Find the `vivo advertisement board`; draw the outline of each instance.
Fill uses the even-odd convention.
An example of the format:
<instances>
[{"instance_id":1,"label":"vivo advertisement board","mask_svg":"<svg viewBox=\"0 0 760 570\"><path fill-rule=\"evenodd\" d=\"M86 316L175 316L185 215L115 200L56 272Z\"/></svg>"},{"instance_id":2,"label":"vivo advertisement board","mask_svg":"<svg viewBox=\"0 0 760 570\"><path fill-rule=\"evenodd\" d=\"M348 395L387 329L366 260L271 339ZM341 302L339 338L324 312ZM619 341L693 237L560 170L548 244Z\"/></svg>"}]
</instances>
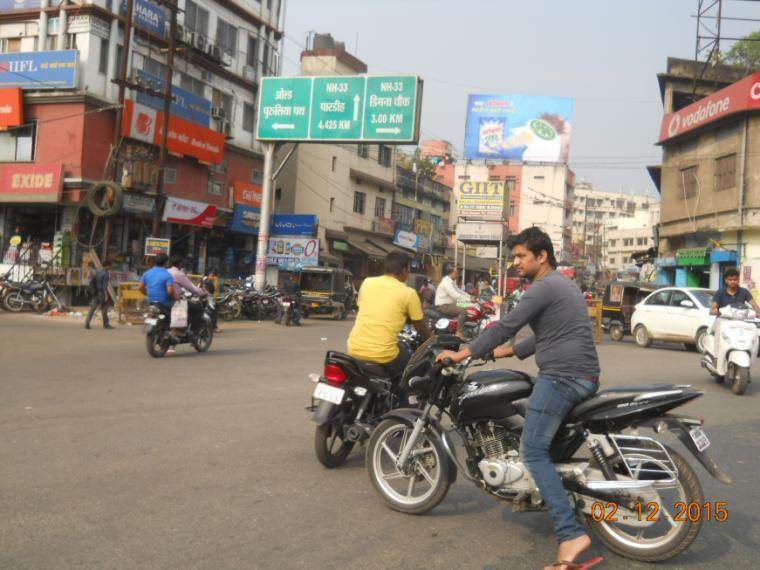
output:
<instances>
[{"instance_id":1,"label":"vivo advertisement board","mask_svg":"<svg viewBox=\"0 0 760 570\"><path fill-rule=\"evenodd\" d=\"M41 0L0 0L0 12L9 12L26 10L37 9L41 7Z\"/></svg>"},{"instance_id":2,"label":"vivo advertisement board","mask_svg":"<svg viewBox=\"0 0 760 570\"><path fill-rule=\"evenodd\" d=\"M72 88L76 87L78 50L63 50L59 51L6 53L0 54L0 88L17 87L22 89L45 90Z\"/></svg>"},{"instance_id":3,"label":"vivo advertisement board","mask_svg":"<svg viewBox=\"0 0 760 570\"><path fill-rule=\"evenodd\" d=\"M163 8L152 3L146 0L134 0L133 21L136 26L153 34L162 37L165 35L165 13ZM119 13L123 16L126 14L126 0L121 0Z\"/></svg>"},{"instance_id":4,"label":"vivo advertisement board","mask_svg":"<svg viewBox=\"0 0 760 570\"><path fill-rule=\"evenodd\" d=\"M566 163L568 159L573 106L573 100L569 98L500 94L496 95L470 95L468 101L464 152L465 158L500 159L534 162L549 162Z\"/></svg>"},{"instance_id":5,"label":"vivo advertisement board","mask_svg":"<svg viewBox=\"0 0 760 570\"><path fill-rule=\"evenodd\" d=\"M259 231L260 221L260 208L237 204L234 209L233 217L229 225L230 230L246 234L257 235Z\"/></svg>"},{"instance_id":6,"label":"vivo advertisement board","mask_svg":"<svg viewBox=\"0 0 760 570\"><path fill-rule=\"evenodd\" d=\"M171 104L171 115L176 116L201 125L208 128L211 114L211 102L188 91L173 85L172 90L173 100ZM162 91L164 87L164 79L138 69L137 74L139 79L150 84L155 91ZM157 110L163 110L163 99L146 94L137 92L137 102Z\"/></svg>"},{"instance_id":7,"label":"vivo advertisement board","mask_svg":"<svg viewBox=\"0 0 760 570\"><path fill-rule=\"evenodd\" d=\"M311 236L316 233L317 225L317 215L284 214L280 215L275 215L272 217L271 236L283 236L306 235Z\"/></svg>"}]
</instances>

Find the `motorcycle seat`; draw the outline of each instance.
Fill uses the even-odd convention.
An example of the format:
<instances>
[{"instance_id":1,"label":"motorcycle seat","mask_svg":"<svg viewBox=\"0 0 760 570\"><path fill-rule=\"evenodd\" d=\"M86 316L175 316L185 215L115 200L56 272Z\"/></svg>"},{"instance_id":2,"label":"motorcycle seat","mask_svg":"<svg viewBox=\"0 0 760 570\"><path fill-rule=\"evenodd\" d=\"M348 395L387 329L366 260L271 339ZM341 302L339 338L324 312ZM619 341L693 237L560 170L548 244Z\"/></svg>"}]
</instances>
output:
<instances>
[{"instance_id":1,"label":"motorcycle seat","mask_svg":"<svg viewBox=\"0 0 760 570\"><path fill-rule=\"evenodd\" d=\"M597 392L590 397L576 405L567 416L567 421L572 422L590 411L602 406L630 401L637 396L649 392L655 392L675 389L675 385L671 384L656 384L652 385L635 385L614 387Z\"/></svg>"},{"instance_id":2,"label":"motorcycle seat","mask_svg":"<svg viewBox=\"0 0 760 570\"><path fill-rule=\"evenodd\" d=\"M35 282L33 283L23 285L22 289L25 291L35 291L40 289L44 287L44 284Z\"/></svg>"},{"instance_id":3,"label":"motorcycle seat","mask_svg":"<svg viewBox=\"0 0 760 570\"><path fill-rule=\"evenodd\" d=\"M372 377L385 379L389 379L391 376L385 368L381 365L373 362L355 360L360 369L367 374Z\"/></svg>"}]
</instances>

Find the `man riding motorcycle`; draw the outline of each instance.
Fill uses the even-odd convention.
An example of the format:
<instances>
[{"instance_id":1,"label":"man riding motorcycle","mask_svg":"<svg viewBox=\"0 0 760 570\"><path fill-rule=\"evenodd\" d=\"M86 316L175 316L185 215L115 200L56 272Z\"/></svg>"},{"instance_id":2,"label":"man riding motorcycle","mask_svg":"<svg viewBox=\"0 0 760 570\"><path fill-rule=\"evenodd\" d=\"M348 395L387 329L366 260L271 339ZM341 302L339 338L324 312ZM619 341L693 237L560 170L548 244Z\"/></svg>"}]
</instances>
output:
<instances>
[{"instance_id":1,"label":"man riding motorcycle","mask_svg":"<svg viewBox=\"0 0 760 570\"><path fill-rule=\"evenodd\" d=\"M540 373L528 403L521 443L521 454L542 495L554 524L559 545L555 564L548 567L563 570L577 567L576 557L590 546L591 540L577 520L560 477L551 461L549 450L553 437L574 406L594 394L598 390L599 365L586 303L580 291L574 283L556 271L556 261L550 237L536 227L532 227L509 239L514 266L520 275L528 278L534 284L523 295L519 304L500 321L458 352L445 351L438 356L439 362L447 358L457 362L469 357L481 358L492 353L494 357L509 357L515 355L521 359L535 354ZM535 335L513 346L499 347L515 335L528 323ZM584 567L599 563L599 558L583 564Z\"/></svg>"},{"instance_id":2,"label":"man riding motorcycle","mask_svg":"<svg viewBox=\"0 0 760 570\"><path fill-rule=\"evenodd\" d=\"M347 342L348 354L356 359L380 365L386 369L390 376L399 376L404 369L411 355L408 350L397 343L398 335L409 320L425 340L430 336L430 332L424 322L419 298L415 290L405 285L409 262L408 256L399 252L391 252L386 257L384 263L384 276L365 278L360 288L358 298L358 310L355 323Z\"/></svg>"},{"instance_id":3,"label":"man riding motorcycle","mask_svg":"<svg viewBox=\"0 0 760 570\"><path fill-rule=\"evenodd\" d=\"M466 309L459 307L457 303L468 303L474 300L471 296L456 285L456 280L458 277L458 270L455 264L449 264L445 269L446 274L438 285L435 295L435 310L445 316L457 319L457 335L462 337L467 317Z\"/></svg>"},{"instance_id":4,"label":"man riding motorcycle","mask_svg":"<svg viewBox=\"0 0 760 570\"><path fill-rule=\"evenodd\" d=\"M172 301L174 294L173 278L165 267L168 261L168 256L164 254L157 254L154 259L154 267L143 274L140 280L139 290L147 297L149 304L155 304L168 313L171 309Z\"/></svg>"},{"instance_id":5,"label":"man riding motorcycle","mask_svg":"<svg viewBox=\"0 0 760 570\"><path fill-rule=\"evenodd\" d=\"M175 255L171 257L171 267L168 271L172 277L174 285L174 299L179 301L182 297L183 291L187 291L192 295L200 297L204 297L208 295L206 291L194 285L184 272L182 268L184 261L184 256L180 255ZM203 314L203 306L193 303L188 303L188 320L190 337L199 330Z\"/></svg>"}]
</instances>

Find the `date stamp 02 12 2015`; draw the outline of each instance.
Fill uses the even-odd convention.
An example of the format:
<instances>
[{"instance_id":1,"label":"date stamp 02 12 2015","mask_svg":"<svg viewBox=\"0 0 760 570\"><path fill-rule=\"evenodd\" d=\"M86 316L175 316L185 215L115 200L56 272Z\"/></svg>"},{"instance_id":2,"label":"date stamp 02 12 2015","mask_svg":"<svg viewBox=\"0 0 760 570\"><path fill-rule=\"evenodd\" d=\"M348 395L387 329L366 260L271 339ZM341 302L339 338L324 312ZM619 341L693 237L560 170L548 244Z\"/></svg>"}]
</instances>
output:
<instances>
[{"instance_id":1,"label":"date stamp 02 12 2015","mask_svg":"<svg viewBox=\"0 0 760 570\"><path fill-rule=\"evenodd\" d=\"M612 502L594 502L591 507L591 518L596 522L624 523L628 520L642 522L657 522L661 516L659 503L654 502L638 503L625 514L619 511L619 506ZM672 504L675 514L671 515L674 522L696 522L700 520L709 521L724 522L729 518L728 501L717 501L713 502L707 501L703 503L693 502L687 503L679 501Z\"/></svg>"}]
</instances>

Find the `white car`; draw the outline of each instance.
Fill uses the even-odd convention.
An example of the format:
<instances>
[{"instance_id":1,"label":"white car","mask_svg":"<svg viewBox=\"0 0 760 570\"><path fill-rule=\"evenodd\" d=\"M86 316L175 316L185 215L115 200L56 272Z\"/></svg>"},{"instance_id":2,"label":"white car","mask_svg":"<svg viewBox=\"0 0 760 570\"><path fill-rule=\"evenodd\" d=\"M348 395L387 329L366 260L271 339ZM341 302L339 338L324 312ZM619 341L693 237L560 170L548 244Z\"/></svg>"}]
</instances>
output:
<instances>
[{"instance_id":1,"label":"white car","mask_svg":"<svg viewBox=\"0 0 760 570\"><path fill-rule=\"evenodd\" d=\"M655 340L684 343L688 349L704 352L703 343L705 335L715 318L710 313L713 291L707 289L682 287L671 287L656 290L635 306L631 321L631 328L636 343L642 347L648 347Z\"/></svg>"}]
</instances>

